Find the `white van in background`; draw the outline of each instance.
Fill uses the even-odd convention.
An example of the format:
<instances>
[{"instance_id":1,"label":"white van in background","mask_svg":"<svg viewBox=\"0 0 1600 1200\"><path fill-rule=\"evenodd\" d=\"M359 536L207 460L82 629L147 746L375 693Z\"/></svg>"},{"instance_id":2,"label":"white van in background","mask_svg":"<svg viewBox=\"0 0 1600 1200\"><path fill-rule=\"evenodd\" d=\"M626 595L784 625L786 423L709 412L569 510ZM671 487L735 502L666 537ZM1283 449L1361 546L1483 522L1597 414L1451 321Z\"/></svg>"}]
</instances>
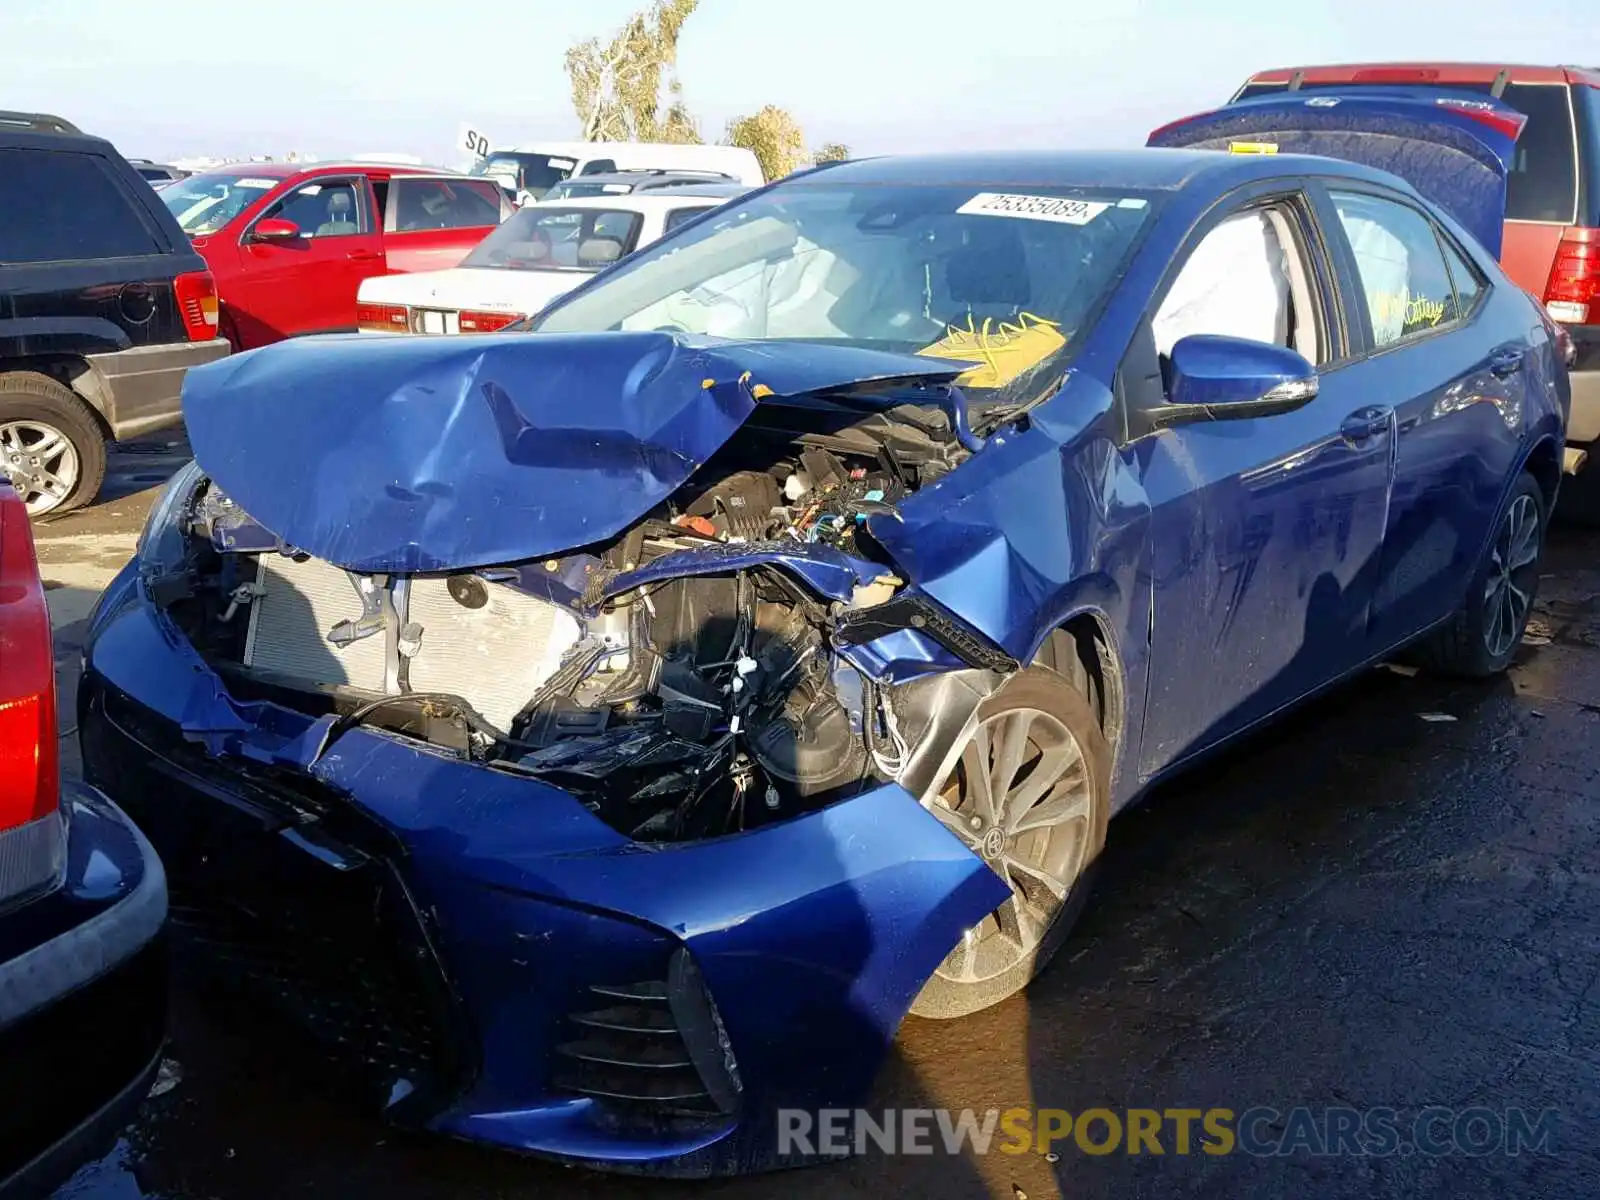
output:
<instances>
[{"instance_id":1,"label":"white van in background","mask_svg":"<svg viewBox=\"0 0 1600 1200\"><path fill-rule=\"evenodd\" d=\"M739 147L653 143L589 142L540 142L491 151L471 168L471 174L495 177L505 189L515 195L518 205L541 199L548 188L571 176L649 169L715 172L745 186L760 186L766 182L758 160L751 151Z\"/></svg>"}]
</instances>

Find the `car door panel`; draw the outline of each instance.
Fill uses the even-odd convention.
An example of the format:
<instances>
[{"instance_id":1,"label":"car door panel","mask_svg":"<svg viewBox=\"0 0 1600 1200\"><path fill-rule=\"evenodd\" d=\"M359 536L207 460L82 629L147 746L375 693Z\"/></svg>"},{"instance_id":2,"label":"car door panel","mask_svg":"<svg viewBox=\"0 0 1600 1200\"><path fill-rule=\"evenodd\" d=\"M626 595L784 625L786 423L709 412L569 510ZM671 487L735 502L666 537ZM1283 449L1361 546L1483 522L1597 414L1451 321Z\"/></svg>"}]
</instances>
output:
<instances>
[{"instance_id":1,"label":"car door panel","mask_svg":"<svg viewBox=\"0 0 1600 1200\"><path fill-rule=\"evenodd\" d=\"M1142 472L1151 507L1152 613L1150 671L1142 765L1146 776L1217 743L1344 672L1363 657L1371 582L1385 521L1393 435L1392 416L1382 413L1360 437L1341 432L1361 395L1339 372L1325 377L1320 395L1296 413L1192 425L1155 436Z\"/></svg>"},{"instance_id":2,"label":"car door panel","mask_svg":"<svg viewBox=\"0 0 1600 1200\"><path fill-rule=\"evenodd\" d=\"M1474 270L1465 253L1419 209L1397 194L1344 188L1318 197L1334 239L1347 306L1366 354L1346 369L1354 385L1395 410L1395 470L1368 635L1378 651L1399 645L1456 611L1494 521L1506 481L1519 453L1526 396L1527 321L1510 319L1480 268L1457 289L1454 276ZM1372 229L1380 220L1394 261L1374 268ZM1396 267L1385 279L1383 266Z\"/></svg>"},{"instance_id":3,"label":"car door panel","mask_svg":"<svg viewBox=\"0 0 1600 1200\"><path fill-rule=\"evenodd\" d=\"M371 196L363 176L308 180L265 209L239 238L240 275L246 286L229 297L229 311L244 345L255 346L297 335L355 328L355 299L360 283L380 256L382 244L372 220ZM280 216L302 226L301 236L284 242L264 242L252 236L259 220ZM352 220L311 222L315 217L335 215L316 206L318 198L342 192L353 203Z\"/></svg>"},{"instance_id":4,"label":"car door panel","mask_svg":"<svg viewBox=\"0 0 1600 1200\"><path fill-rule=\"evenodd\" d=\"M398 174L389 179L383 225L383 273L402 273L441 270L456 266L501 220L507 208L497 185L490 180Z\"/></svg>"},{"instance_id":5,"label":"car door panel","mask_svg":"<svg viewBox=\"0 0 1600 1200\"><path fill-rule=\"evenodd\" d=\"M1346 367L1335 309L1334 272L1309 219L1307 200L1297 195L1276 197L1278 243L1289 235L1305 287L1289 289L1298 327L1310 321L1318 331L1315 357L1331 362L1320 370L1318 395L1300 408L1280 415L1200 422L1167 428L1135 443L1151 511L1149 556L1152 584L1149 673L1140 774L1146 778L1216 744L1364 661L1372 581L1381 547L1393 461L1394 414L1363 391ZM1130 394L1149 396L1151 364L1140 368L1137 338L1131 362ZM1199 262L1196 245L1233 213L1194 233L1179 260ZM1163 298L1189 302L1179 277ZM1152 339L1144 352L1153 365L1157 345ZM1236 320L1237 308L1220 314L1224 323ZM1154 403L1165 402L1158 374Z\"/></svg>"}]
</instances>

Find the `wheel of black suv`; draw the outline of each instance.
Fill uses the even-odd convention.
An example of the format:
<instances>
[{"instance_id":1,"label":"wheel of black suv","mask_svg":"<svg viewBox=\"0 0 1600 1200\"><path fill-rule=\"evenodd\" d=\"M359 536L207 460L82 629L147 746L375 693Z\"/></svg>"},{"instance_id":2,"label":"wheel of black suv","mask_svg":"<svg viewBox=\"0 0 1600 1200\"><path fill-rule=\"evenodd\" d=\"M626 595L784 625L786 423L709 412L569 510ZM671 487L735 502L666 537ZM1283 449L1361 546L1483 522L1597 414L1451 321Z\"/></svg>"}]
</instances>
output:
<instances>
[{"instance_id":1,"label":"wheel of black suv","mask_svg":"<svg viewBox=\"0 0 1600 1200\"><path fill-rule=\"evenodd\" d=\"M932 812L990 866L1012 890L1009 900L964 935L920 992L910 1011L919 1016L940 1019L964 1016L992 1006L1024 987L1046 964L1064 940L1088 896L1091 870L1104 845L1109 814L1110 751L1088 700L1063 677L1041 666L1025 669L982 704L949 774L935 785Z\"/></svg>"},{"instance_id":2,"label":"wheel of black suv","mask_svg":"<svg viewBox=\"0 0 1600 1200\"><path fill-rule=\"evenodd\" d=\"M89 502L100 490L106 467L106 447L103 433L84 401L58 382L35 372L0 372L0 473L8 478L33 517L68 511Z\"/></svg>"},{"instance_id":3,"label":"wheel of black suv","mask_svg":"<svg viewBox=\"0 0 1600 1200\"><path fill-rule=\"evenodd\" d=\"M1536 595L1547 516L1543 492L1531 475L1521 474L1501 513L1488 552L1470 584L1462 607L1449 623L1433 633L1418 648L1418 657L1424 665L1439 672L1466 678L1483 678L1502 672L1510 662L1522 638Z\"/></svg>"}]
</instances>

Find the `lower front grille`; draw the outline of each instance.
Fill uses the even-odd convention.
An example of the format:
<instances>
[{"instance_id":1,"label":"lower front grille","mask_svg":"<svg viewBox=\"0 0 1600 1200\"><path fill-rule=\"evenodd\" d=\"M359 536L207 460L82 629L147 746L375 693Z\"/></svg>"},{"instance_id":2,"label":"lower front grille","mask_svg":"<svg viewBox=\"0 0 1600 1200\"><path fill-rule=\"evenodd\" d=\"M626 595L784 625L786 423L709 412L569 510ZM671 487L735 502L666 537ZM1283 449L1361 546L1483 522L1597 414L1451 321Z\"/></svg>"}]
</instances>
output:
<instances>
[{"instance_id":1,"label":"lower front grille","mask_svg":"<svg viewBox=\"0 0 1600 1200\"><path fill-rule=\"evenodd\" d=\"M591 986L592 1005L569 1015L577 1037L557 1048L562 1060L554 1079L558 1088L599 1099L626 1112L667 1116L711 1116L721 1112L694 1063L684 1037L674 1017L666 981L648 981L628 984Z\"/></svg>"}]
</instances>

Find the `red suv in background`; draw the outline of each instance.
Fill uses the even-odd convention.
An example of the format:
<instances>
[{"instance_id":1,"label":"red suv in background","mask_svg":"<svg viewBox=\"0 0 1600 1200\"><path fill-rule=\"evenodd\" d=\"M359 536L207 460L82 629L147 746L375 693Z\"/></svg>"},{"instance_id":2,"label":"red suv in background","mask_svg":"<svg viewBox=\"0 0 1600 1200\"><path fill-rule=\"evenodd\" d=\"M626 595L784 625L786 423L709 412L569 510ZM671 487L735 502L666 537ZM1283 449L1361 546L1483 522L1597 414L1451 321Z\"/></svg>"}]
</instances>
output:
<instances>
[{"instance_id":1,"label":"red suv in background","mask_svg":"<svg viewBox=\"0 0 1600 1200\"><path fill-rule=\"evenodd\" d=\"M1506 222L1501 260L1511 278L1544 302L1551 317L1565 326L1576 347L1568 444L1600 452L1600 347L1600 69L1445 63L1395 63L1274 69L1257 73L1235 94L1234 100L1284 91L1367 86L1449 88L1492 95L1527 116L1508 178ZM1600 478L1600 455L1585 467L1585 474Z\"/></svg>"},{"instance_id":2,"label":"red suv in background","mask_svg":"<svg viewBox=\"0 0 1600 1200\"><path fill-rule=\"evenodd\" d=\"M356 296L362 281L372 276L447 268L455 265L512 210L495 181L391 165L246 163L229 165L174 182L158 193L214 273L220 305L220 329L236 349L250 349L293 335L356 330Z\"/></svg>"}]
</instances>

